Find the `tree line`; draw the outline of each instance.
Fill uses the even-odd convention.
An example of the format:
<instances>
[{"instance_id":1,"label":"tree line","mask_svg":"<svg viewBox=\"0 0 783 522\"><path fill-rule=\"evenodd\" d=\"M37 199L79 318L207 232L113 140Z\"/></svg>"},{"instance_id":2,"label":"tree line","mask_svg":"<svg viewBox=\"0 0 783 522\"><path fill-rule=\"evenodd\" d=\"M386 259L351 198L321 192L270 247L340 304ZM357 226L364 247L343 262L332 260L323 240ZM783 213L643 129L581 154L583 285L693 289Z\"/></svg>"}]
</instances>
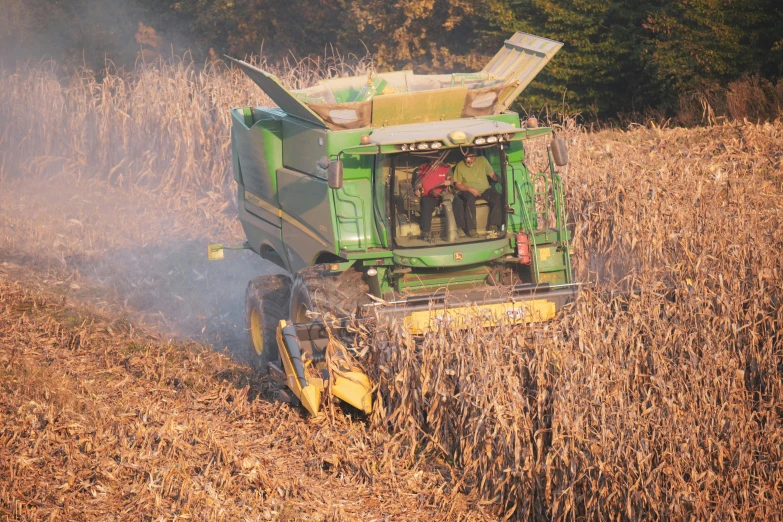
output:
<instances>
[{"instance_id":1,"label":"tree line","mask_svg":"<svg viewBox=\"0 0 783 522\"><path fill-rule=\"evenodd\" d=\"M56 51L69 53L70 59L109 59L127 62L142 48L152 45L141 28L152 29L155 45L180 52L187 47L196 60L227 54L240 57L263 52L268 58L303 57L332 49L345 54L372 54L379 70L411 68L418 72L448 72L480 69L513 32L524 31L564 42L564 47L527 90L520 102L532 111L543 106L600 118L653 110L663 115L676 112L684 100L724 90L739 80L748 79L773 101L783 102L783 84L777 82L783 71L783 4L778 0L286 0L136 0L130 3L117 0L1 0L8 4L6 28L0 23L0 47L13 50L23 40L45 51L47 41L54 40Z\"/></svg>"}]
</instances>

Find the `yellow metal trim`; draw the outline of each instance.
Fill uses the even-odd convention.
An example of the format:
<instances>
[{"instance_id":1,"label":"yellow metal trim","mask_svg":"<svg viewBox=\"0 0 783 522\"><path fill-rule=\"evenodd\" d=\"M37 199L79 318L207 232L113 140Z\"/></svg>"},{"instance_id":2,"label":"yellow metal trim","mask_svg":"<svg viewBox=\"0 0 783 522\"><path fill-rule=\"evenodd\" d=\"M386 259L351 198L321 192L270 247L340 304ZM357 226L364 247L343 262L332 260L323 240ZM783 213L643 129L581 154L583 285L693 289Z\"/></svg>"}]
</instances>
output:
<instances>
[{"instance_id":1,"label":"yellow metal trim","mask_svg":"<svg viewBox=\"0 0 783 522\"><path fill-rule=\"evenodd\" d=\"M271 204L257 196L245 190L245 199L251 203L283 219L297 228L318 242L324 247L328 247L328 243L316 234L308 227L297 220L279 208Z\"/></svg>"},{"instance_id":2,"label":"yellow metal trim","mask_svg":"<svg viewBox=\"0 0 783 522\"><path fill-rule=\"evenodd\" d=\"M282 212L282 217L283 219L302 231L318 242L324 247L328 247L328 243L321 238L305 225L298 221L296 219L284 212Z\"/></svg>"},{"instance_id":3,"label":"yellow metal trim","mask_svg":"<svg viewBox=\"0 0 783 522\"><path fill-rule=\"evenodd\" d=\"M539 283L557 284L562 273L563 272L551 272L547 273L539 273Z\"/></svg>"},{"instance_id":4,"label":"yellow metal trim","mask_svg":"<svg viewBox=\"0 0 783 522\"><path fill-rule=\"evenodd\" d=\"M314 416L318 417L321 399L321 393L319 389L313 385L308 385L302 389L299 398L303 406Z\"/></svg>"},{"instance_id":5,"label":"yellow metal trim","mask_svg":"<svg viewBox=\"0 0 783 522\"><path fill-rule=\"evenodd\" d=\"M436 309L413 312L404 319L406 329L412 334L417 335L445 326L462 329L472 325L480 324L486 327L497 326L502 320L508 324L520 324L532 322L542 322L554 318L556 310L555 303L544 299L519 302L511 302L477 306L459 307L447 309Z\"/></svg>"},{"instance_id":6,"label":"yellow metal trim","mask_svg":"<svg viewBox=\"0 0 783 522\"><path fill-rule=\"evenodd\" d=\"M331 394L366 413L371 413L372 409L372 399L371 394L372 386L367 375L360 372L342 372L339 376L335 376L334 380L331 386Z\"/></svg>"},{"instance_id":7,"label":"yellow metal trim","mask_svg":"<svg viewBox=\"0 0 783 522\"><path fill-rule=\"evenodd\" d=\"M282 217L282 210L259 197L245 190L244 194L246 200L255 205L269 212L278 216L278 217Z\"/></svg>"},{"instance_id":8,"label":"yellow metal trim","mask_svg":"<svg viewBox=\"0 0 783 522\"><path fill-rule=\"evenodd\" d=\"M264 346L263 326L261 324L261 319L257 308L255 307L251 310L250 317L250 334L253 349L259 357L263 355L264 350L271 348Z\"/></svg>"},{"instance_id":9,"label":"yellow metal trim","mask_svg":"<svg viewBox=\"0 0 783 522\"><path fill-rule=\"evenodd\" d=\"M286 382L289 389L291 389L302 404L312 415L317 416L319 412L321 397L321 392L318 387L309 382L303 387L296 374L291 357L286 345L282 331L286 324L286 320L281 320L276 330L276 340L286 376Z\"/></svg>"}]
</instances>

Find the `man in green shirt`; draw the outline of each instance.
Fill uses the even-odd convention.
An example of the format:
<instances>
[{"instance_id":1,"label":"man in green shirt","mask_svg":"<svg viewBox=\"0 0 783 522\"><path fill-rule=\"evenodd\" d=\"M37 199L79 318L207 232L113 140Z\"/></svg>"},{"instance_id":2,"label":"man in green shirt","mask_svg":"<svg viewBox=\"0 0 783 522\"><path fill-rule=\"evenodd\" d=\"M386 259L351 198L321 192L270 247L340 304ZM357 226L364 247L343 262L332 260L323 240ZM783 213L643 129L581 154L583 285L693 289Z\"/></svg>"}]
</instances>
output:
<instances>
[{"instance_id":1,"label":"man in green shirt","mask_svg":"<svg viewBox=\"0 0 783 522\"><path fill-rule=\"evenodd\" d=\"M470 149L464 155L464 160L458 163L454 170L455 187L460 191L460 196L465 202L466 233L471 237L478 237L476 222L476 200L480 198L486 200L489 206L489 213L487 225L487 232L490 237L497 236L502 222L502 199L500 194L489 185L488 177L495 181L500 181L499 177L493 170L486 158L477 156L474 150Z\"/></svg>"}]
</instances>

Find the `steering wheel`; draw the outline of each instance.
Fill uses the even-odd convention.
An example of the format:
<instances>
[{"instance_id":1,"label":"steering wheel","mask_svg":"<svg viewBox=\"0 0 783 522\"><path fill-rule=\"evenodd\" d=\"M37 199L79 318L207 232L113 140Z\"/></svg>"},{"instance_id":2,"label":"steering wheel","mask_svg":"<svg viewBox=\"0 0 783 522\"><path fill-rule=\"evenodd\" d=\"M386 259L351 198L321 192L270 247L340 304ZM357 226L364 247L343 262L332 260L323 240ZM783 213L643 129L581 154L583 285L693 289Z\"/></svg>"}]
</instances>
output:
<instances>
[{"instance_id":1,"label":"steering wheel","mask_svg":"<svg viewBox=\"0 0 783 522\"><path fill-rule=\"evenodd\" d=\"M447 180L431 188L429 191L430 194L434 192L436 190L441 188L446 189L450 188L454 184L453 180L451 180L447 179ZM421 188L416 189L421 191ZM428 195L426 194L421 194L424 195Z\"/></svg>"}]
</instances>

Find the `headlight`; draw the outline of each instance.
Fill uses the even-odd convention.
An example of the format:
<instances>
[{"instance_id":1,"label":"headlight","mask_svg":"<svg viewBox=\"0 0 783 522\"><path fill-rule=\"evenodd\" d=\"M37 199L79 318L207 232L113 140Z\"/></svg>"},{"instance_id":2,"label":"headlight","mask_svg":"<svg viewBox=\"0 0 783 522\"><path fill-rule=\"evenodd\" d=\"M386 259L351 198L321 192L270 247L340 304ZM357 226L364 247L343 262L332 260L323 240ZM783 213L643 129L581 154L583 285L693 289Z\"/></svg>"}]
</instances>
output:
<instances>
[{"instance_id":1,"label":"headlight","mask_svg":"<svg viewBox=\"0 0 783 522\"><path fill-rule=\"evenodd\" d=\"M418 151L429 150L431 149L436 150L442 148L444 145L441 141L431 142L432 143L425 142L405 144L400 144L395 146L397 150L404 151Z\"/></svg>"},{"instance_id":2,"label":"headlight","mask_svg":"<svg viewBox=\"0 0 783 522\"><path fill-rule=\"evenodd\" d=\"M495 143L498 141L498 137L496 136L488 136L486 140L487 143Z\"/></svg>"},{"instance_id":3,"label":"headlight","mask_svg":"<svg viewBox=\"0 0 783 522\"><path fill-rule=\"evenodd\" d=\"M448 136L450 141L455 144L462 144L467 142L467 137L464 131L452 131Z\"/></svg>"},{"instance_id":4,"label":"headlight","mask_svg":"<svg viewBox=\"0 0 783 522\"><path fill-rule=\"evenodd\" d=\"M474 140L474 144L478 145L482 145L486 143L487 139L483 137L479 137Z\"/></svg>"}]
</instances>

